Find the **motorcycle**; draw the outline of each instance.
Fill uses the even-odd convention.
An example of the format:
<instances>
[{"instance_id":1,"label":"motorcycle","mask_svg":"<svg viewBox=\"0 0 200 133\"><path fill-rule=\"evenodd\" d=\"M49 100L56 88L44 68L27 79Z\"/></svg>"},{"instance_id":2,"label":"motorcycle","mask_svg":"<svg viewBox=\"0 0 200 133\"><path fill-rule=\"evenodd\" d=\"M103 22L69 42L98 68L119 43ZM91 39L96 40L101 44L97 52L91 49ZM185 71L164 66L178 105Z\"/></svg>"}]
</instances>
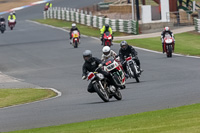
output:
<instances>
[{"instance_id":1,"label":"motorcycle","mask_svg":"<svg viewBox=\"0 0 200 133\"><path fill-rule=\"evenodd\" d=\"M124 74L123 68L120 62L115 59L111 57L112 58L107 59L103 64L103 67L105 71L109 72L112 77L117 85L119 85L123 87L124 89L125 87L125 72Z\"/></svg>"},{"instance_id":2,"label":"motorcycle","mask_svg":"<svg viewBox=\"0 0 200 133\"><path fill-rule=\"evenodd\" d=\"M108 46L111 47L112 43L112 36L109 32L105 32L103 36L103 44L104 46Z\"/></svg>"},{"instance_id":3,"label":"motorcycle","mask_svg":"<svg viewBox=\"0 0 200 133\"><path fill-rule=\"evenodd\" d=\"M2 34L3 34L6 29L6 27L5 22L1 22L0 25L0 30Z\"/></svg>"},{"instance_id":4,"label":"motorcycle","mask_svg":"<svg viewBox=\"0 0 200 133\"><path fill-rule=\"evenodd\" d=\"M164 49L165 53L166 51L166 56L168 57L172 57L172 53L174 50L174 41L172 37L168 34L166 34L164 40L164 47L163 45Z\"/></svg>"},{"instance_id":5,"label":"motorcycle","mask_svg":"<svg viewBox=\"0 0 200 133\"><path fill-rule=\"evenodd\" d=\"M134 60L135 57L132 57L132 55L128 56L130 57L125 57L125 62L124 60L123 64L126 63L126 66L129 77L135 78L136 82L140 82L139 78L141 73L139 69L139 68Z\"/></svg>"},{"instance_id":6,"label":"motorcycle","mask_svg":"<svg viewBox=\"0 0 200 133\"><path fill-rule=\"evenodd\" d=\"M45 6L44 9L44 11L47 11L49 7L47 6Z\"/></svg>"},{"instance_id":7,"label":"motorcycle","mask_svg":"<svg viewBox=\"0 0 200 133\"><path fill-rule=\"evenodd\" d=\"M122 98L121 92L116 88L112 85L110 85L108 79L104 77L104 75L100 73L94 72L90 72L89 74L88 72L87 79L90 80L96 92L99 96L104 102L109 102L109 99L112 98L113 95L117 100L121 100ZM99 66L95 71L100 68Z\"/></svg>"},{"instance_id":8,"label":"motorcycle","mask_svg":"<svg viewBox=\"0 0 200 133\"><path fill-rule=\"evenodd\" d=\"M8 27L9 26L12 31L15 26L16 22L14 19L10 19L8 23Z\"/></svg>"},{"instance_id":9,"label":"motorcycle","mask_svg":"<svg viewBox=\"0 0 200 133\"><path fill-rule=\"evenodd\" d=\"M75 47L73 48L77 48L80 43L80 42L79 38L80 40L80 35L78 31L76 30L72 32L72 45Z\"/></svg>"}]
</instances>

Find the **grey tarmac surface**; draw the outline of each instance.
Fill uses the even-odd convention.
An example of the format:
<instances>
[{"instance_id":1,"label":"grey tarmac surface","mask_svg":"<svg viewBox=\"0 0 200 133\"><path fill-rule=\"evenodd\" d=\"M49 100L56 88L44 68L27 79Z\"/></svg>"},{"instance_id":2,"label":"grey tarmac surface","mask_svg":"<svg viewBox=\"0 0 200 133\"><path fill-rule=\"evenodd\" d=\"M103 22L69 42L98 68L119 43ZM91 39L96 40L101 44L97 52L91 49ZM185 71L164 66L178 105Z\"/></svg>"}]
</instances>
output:
<instances>
[{"instance_id":1,"label":"grey tarmac surface","mask_svg":"<svg viewBox=\"0 0 200 133\"><path fill-rule=\"evenodd\" d=\"M199 96L200 92L199 88L200 84L200 63L199 59L185 57L175 56L168 58L163 54L149 52L137 50L141 61L141 65L144 70L140 79L141 83L136 83L134 79L127 79L127 88L121 91L123 98L120 102L111 98L111 102L105 103L95 94L91 94L86 91L89 82L81 80L83 59L82 58L82 52L87 49L92 50L93 56L100 57L102 46L100 46L100 41L87 37L82 37L80 48L74 49L69 43L69 36L66 32L25 21L29 19L41 18L44 5L40 5L22 10L17 12L18 18L18 22L13 31L8 30L3 34L0 35L0 69L1 73L11 76L19 82L1 83L3 87L11 86L17 84L20 86L27 85L54 88L63 93L62 96L55 99L6 108L0 109L0 132L26 129L42 127L82 121L130 114L167 108L175 107L200 102ZM89 4L95 0L78 0L74 1L58 0L52 4L60 6L65 4L71 6L78 7ZM111 48L118 53L119 45L115 45Z\"/></svg>"}]
</instances>

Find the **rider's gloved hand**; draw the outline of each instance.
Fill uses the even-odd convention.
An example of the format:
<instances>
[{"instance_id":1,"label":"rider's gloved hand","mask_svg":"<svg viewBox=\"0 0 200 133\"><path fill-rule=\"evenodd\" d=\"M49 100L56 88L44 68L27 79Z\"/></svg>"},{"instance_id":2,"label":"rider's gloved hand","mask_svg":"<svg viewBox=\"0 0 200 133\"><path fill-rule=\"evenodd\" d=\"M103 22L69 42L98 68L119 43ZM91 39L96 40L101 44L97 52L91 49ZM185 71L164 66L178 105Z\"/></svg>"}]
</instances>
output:
<instances>
[{"instance_id":1,"label":"rider's gloved hand","mask_svg":"<svg viewBox=\"0 0 200 133\"><path fill-rule=\"evenodd\" d=\"M100 64L99 63L98 67L102 67L104 65Z\"/></svg>"},{"instance_id":2,"label":"rider's gloved hand","mask_svg":"<svg viewBox=\"0 0 200 133\"><path fill-rule=\"evenodd\" d=\"M86 76L82 76L82 80L85 80L86 78Z\"/></svg>"}]
</instances>

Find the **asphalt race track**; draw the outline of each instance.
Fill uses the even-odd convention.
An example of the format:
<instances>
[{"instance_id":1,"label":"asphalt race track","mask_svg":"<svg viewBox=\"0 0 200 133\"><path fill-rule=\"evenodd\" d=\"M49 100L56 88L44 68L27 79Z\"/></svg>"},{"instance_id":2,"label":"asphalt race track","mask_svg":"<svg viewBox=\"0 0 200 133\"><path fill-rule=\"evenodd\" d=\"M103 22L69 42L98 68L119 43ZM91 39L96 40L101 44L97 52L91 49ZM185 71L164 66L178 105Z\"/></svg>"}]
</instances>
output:
<instances>
[{"instance_id":1,"label":"asphalt race track","mask_svg":"<svg viewBox=\"0 0 200 133\"><path fill-rule=\"evenodd\" d=\"M0 132L27 129L62 124L96 119L124 115L173 107L195 103L199 103L200 87L200 59L191 58L179 56L174 56L171 58L166 58L166 55L162 54L137 50L141 65L144 70L140 79L141 83L136 83L134 79L127 79L127 88L121 91L123 98L121 101L117 101L113 98L111 102L105 103L95 94L91 94L86 91L89 82L81 80L83 59L82 54L84 50L89 49L93 52L93 56L100 57L102 47L99 40L93 39L89 37L82 37L80 48L74 49L69 43L69 34L64 31L29 22L28 19L33 19L42 18L42 12L44 4L25 9L17 12L17 24L13 31L7 30L4 34L0 34L0 72L18 79L22 81L21 86L36 86L54 88L63 93L62 96L54 99L28 104L12 107L0 109ZM100 0L56 0L53 6L80 7L99 2ZM112 49L118 53L119 45L113 45ZM11 85L15 88L15 82ZM5 84L4 87L10 86Z\"/></svg>"}]
</instances>

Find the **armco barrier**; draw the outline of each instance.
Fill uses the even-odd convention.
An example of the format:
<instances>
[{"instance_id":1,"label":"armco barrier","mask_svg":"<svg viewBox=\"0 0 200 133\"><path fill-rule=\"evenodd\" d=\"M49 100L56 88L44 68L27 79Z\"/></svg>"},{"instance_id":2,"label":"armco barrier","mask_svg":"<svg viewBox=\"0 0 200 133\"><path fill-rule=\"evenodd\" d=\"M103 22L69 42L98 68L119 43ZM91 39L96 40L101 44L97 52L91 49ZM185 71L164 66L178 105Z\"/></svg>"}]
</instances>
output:
<instances>
[{"instance_id":1,"label":"armco barrier","mask_svg":"<svg viewBox=\"0 0 200 133\"><path fill-rule=\"evenodd\" d=\"M83 12L82 9L79 13L79 10L67 8L54 7L54 8L49 9L48 11L44 11L44 19L56 19L70 21L78 23L89 26L95 27L101 29L105 24L109 24L113 30L113 31L117 31L122 32L133 34L138 34L138 25L136 21L130 20L126 20L118 19L120 20L106 18L94 16L91 15L91 13Z\"/></svg>"}]
</instances>

